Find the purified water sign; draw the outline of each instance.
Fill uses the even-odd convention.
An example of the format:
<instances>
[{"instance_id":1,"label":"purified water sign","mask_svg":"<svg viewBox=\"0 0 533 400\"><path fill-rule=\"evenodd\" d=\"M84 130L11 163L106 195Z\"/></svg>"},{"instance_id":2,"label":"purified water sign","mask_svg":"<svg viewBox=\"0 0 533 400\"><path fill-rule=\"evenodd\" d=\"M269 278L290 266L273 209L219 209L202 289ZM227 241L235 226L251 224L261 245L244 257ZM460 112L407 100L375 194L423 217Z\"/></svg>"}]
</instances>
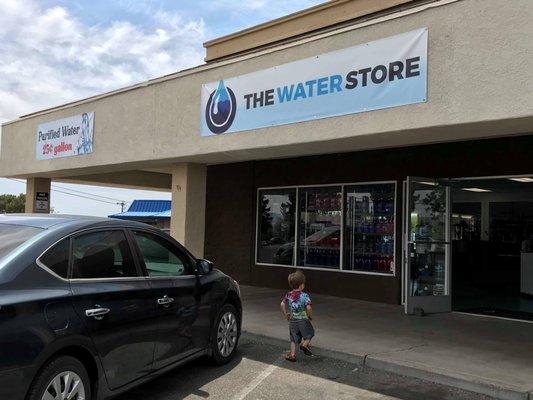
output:
<instances>
[{"instance_id":1,"label":"purified water sign","mask_svg":"<svg viewBox=\"0 0 533 400\"><path fill-rule=\"evenodd\" d=\"M93 153L93 136L94 112L90 112L63 119L45 123L38 126L36 141L36 159L41 160Z\"/></svg>"},{"instance_id":2,"label":"purified water sign","mask_svg":"<svg viewBox=\"0 0 533 400\"><path fill-rule=\"evenodd\" d=\"M427 100L427 27L418 30L286 64L236 77L223 79L202 85L201 102L201 136L207 136L311 120L423 102Z\"/></svg>"}]
</instances>

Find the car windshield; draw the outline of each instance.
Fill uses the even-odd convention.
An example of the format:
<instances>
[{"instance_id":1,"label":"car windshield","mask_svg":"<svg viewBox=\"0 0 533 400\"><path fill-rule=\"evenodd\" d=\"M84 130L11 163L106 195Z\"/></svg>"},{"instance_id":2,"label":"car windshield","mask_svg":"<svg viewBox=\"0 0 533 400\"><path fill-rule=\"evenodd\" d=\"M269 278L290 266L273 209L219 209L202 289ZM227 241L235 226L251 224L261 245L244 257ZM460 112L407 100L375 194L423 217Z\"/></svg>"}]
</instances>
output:
<instances>
[{"instance_id":1,"label":"car windshield","mask_svg":"<svg viewBox=\"0 0 533 400\"><path fill-rule=\"evenodd\" d=\"M21 245L42 231L44 229L33 227L20 225L0 224L0 260L17 247Z\"/></svg>"}]
</instances>

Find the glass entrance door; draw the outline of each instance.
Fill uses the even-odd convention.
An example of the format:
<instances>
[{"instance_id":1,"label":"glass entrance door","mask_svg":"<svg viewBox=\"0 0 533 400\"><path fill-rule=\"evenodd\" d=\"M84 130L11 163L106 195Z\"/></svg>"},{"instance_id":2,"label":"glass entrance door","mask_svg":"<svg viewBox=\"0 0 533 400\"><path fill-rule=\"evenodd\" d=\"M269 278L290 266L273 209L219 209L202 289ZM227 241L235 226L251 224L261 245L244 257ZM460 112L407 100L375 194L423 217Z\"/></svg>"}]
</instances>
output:
<instances>
[{"instance_id":1,"label":"glass entrance door","mask_svg":"<svg viewBox=\"0 0 533 400\"><path fill-rule=\"evenodd\" d=\"M407 177L407 195L405 255L405 309L407 314L447 312L451 311L450 264L451 249L450 232L450 189L448 181L414 177Z\"/></svg>"}]
</instances>

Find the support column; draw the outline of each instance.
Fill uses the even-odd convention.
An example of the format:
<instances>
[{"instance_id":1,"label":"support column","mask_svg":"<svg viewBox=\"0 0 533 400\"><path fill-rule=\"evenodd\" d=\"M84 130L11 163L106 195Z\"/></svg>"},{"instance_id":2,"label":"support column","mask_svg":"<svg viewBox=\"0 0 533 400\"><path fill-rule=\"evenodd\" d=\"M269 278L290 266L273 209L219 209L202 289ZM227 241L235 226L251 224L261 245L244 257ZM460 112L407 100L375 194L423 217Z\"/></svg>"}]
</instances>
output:
<instances>
[{"instance_id":1,"label":"support column","mask_svg":"<svg viewBox=\"0 0 533 400\"><path fill-rule=\"evenodd\" d=\"M25 213L50 213L50 202L51 180L50 178L27 178L26 183L26 194Z\"/></svg>"},{"instance_id":2,"label":"support column","mask_svg":"<svg viewBox=\"0 0 533 400\"><path fill-rule=\"evenodd\" d=\"M171 235L183 245L195 256L199 258L203 257L204 253L205 225L206 191L206 166L202 164L182 163L174 166L172 174L172 188Z\"/></svg>"}]
</instances>

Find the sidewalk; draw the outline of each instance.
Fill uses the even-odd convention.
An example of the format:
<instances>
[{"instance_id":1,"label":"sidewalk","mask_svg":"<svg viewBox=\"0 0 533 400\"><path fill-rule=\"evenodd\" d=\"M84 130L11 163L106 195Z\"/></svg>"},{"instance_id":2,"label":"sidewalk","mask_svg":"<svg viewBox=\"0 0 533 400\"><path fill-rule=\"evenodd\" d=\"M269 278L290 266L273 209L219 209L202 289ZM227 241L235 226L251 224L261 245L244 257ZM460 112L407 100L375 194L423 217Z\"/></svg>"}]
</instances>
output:
<instances>
[{"instance_id":1,"label":"sidewalk","mask_svg":"<svg viewBox=\"0 0 533 400\"><path fill-rule=\"evenodd\" d=\"M315 314L314 324L317 334L313 342L316 352L338 357L374 368L423 379L503 399L524 399L533 400L533 324L452 313L420 317L404 315L402 307L321 295L312 295ZM279 310L279 303L284 292L273 289L241 286L244 305L243 331L247 334L264 336L277 341L282 340L288 344L288 330Z\"/></svg>"}]
</instances>

